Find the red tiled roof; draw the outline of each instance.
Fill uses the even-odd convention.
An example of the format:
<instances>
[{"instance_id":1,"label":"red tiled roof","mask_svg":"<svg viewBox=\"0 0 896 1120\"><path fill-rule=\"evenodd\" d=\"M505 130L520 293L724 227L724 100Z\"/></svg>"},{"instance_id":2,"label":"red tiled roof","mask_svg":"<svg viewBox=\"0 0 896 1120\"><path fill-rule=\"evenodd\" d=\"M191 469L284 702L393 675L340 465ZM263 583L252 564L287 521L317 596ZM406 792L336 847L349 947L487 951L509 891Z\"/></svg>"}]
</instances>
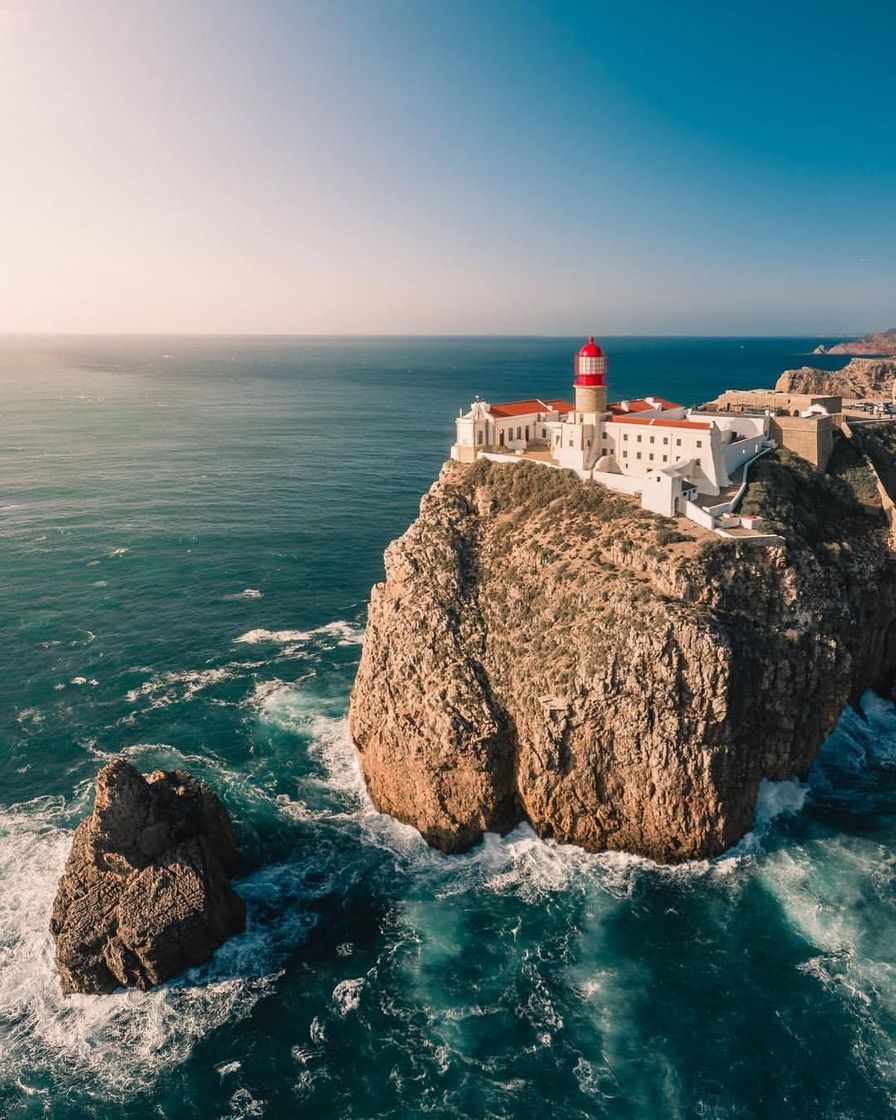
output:
<instances>
[{"instance_id":1,"label":"red tiled roof","mask_svg":"<svg viewBox=\"0 0 896 1120\"><path fill-rule=\"evenodd\" d=\"M652 406L643 400L627 401L627 408L623 409L621 402L608 403L608 410L612 413L620 413L624 415L641 411L648 410L656 406Z\"/></svg>"},{"instance_id":2,"label":"red tiled roof","mask_svg":"<svg viewBox=\"0 0 896 1120\"><path fill-rule=\"evenodd\" d=\"M639 399L626 402L627 408L623 408L623 402L613 402L607 405L609 411L626 415L630 413L656 409L669 410L683 408L680 404L675 403L660 397L653 397L655 403L651 404L647 399Z\"/></svg>"},{"instance_id":3,"label":"red tiled roof","mask_svg":"<svg viewBox=\"0 0 896 1120\"><path fill-rule=\"evenodd\" d=\"M624 415L617 415L611 417L609 422L620 423L638 424L661 427L671 427L704 430L710 430L713 426L709 423L671 419L660 417L648 417Z\"/></svg>"},{"instance_id":4,"label":"red tiled roof","mask_svg":"<svg viewBox=\"0 0 896 1120\"><path fill-rule=\"evenodd\" d=\"M489 411L491 416L498 418L527 415L555 411L562 413L575 411L575 405L567 401L560 399L549 400L532 399L522 401L501 403L490 405Z\"/></svg>"}]
</instances>

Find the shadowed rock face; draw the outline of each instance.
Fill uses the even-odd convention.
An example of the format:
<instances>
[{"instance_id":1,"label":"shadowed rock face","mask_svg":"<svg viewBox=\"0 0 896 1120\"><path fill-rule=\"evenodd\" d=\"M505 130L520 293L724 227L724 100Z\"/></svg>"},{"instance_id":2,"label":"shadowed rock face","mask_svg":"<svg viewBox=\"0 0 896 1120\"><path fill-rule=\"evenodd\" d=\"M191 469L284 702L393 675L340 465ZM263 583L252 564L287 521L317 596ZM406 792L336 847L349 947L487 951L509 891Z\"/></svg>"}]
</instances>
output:
<instances>
[{"instance_id":1,"label":"shadowed rock face","mask_svg":"<svg viewBox=\"0 0 896 1120\"><path fill-rule=\"evenodd\" d=\"M78 826L58 890L50 923L64 992L107 993L122 985L146 989L207 960L222 942L245 928L245 907L228 882L238 863L230 817L210 788L184 771L155 772L145 778L123 759L105 766L97 776L94 812Z\"/></svg>"},{"instance_id":2,"label":"shadowed rock face","mask_svg":"<svg viewBox=\"0 0 896 1120\"><path fill-rule=\"evenodd\" d=\"M363 654L351 700L350 725L368 790L378 809L416 827L429 843L447 852L469 848L488 830L502 833L527 820L540 835L593 850L622 849L667 862L716 854L731 846L751 827L760 780L804 777L845 704L864 687L890 682L896 663L896 577L883 512L860 507L843 479L825 479L783 452L756 470L756 511L800 526L781 547L737 546L685 522L676 525L643 513L629 500L561 472L529 464L449 464L422 502L419 519L386 551L386 580L372 590Z\"/></svg>"}]
</instances>

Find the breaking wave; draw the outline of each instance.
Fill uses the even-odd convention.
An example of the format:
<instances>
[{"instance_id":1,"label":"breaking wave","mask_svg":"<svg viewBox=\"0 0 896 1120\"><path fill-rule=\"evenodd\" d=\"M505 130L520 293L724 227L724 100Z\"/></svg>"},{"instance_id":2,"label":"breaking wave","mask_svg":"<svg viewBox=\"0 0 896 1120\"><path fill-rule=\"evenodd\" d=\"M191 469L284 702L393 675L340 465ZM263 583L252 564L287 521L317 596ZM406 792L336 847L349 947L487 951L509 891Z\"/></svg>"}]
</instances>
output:
<instances>
[{"instance_id":1,"label":"breaking wave","mask_svg":"<svg viewBox=\"0 0 896 1120\"><path fill-rule=\"evenodd\" d=\"M588 1106L613 1111L621 1072L634 1066L663 1091L632 1104L632 1116L695 1114L694 1099L673 1076L675 1045L663 1032L664 1008L682 1000L675 969L696 968L689 984L736 985L737 930L748 897L761 890L780 912L781 933L799 941L792 972L842 1009L864 1048L852 1058L875 1083L893 1082L896 1056L886 1025L896 1017L896 959L880 914L892 911L893 858L883 841L818 824L818 803L833 796L855 813L882 788L871 776L896 764L893 707L868 697L862 715L847 712L808 782L763 783L752 834L721 858L668 867L622 853L593 854L541 839L526 825L451 858L428 847L417 831L377 812L368 798L345 716L345 691L327 689L313 670L300 681L255 677L257 663L229 663L217 668L153 675L127 697L161 706L187 702L237 677L247 684L234 704L254 747L239 768L207 746L138 741L116 750L88 747L99 760L123 753L142 769L186 767L208 780L224 799L260 854L261 867L235 885L248 905L249 929L220 948L210 963L151 993L120 992L110 997L61 997L46 921L71 839L71 823L87 809L91 782L78 781L71 800L42 798L0 812L0 1021L4 1028L4 1072L26 1092L49 1095L61 1081L107 1106L149 1089L165 1071L189 1063L199 1044L224 1027L244 1023L262 1000L283 990L289 962L314 931L316 900L331 892L346 908L363 910L371 895L387 897L371 929L336 930L316 988L309 983L300 1038L291 1049L295 1097L314 1112L347 1057L339 1042L372 1061L371 1047L391 1053L399 1112L417 1109L421 1084L444 1112L460 1107L445 1087L452 1079L488 1086L494 1101L478 1115L523 1114L531 1082L518 1071L527 1067L563 1068ZM228 1103L220 1115L265 1116L264 1092L247 1078L241 1054L214 1067ZM340 623L246 644L339 643L358 629ZM704 947L689 951L673 939L683 929L696 929ZM646 992L659 1025L644 1026ZM719 1020L737 1041L737 1020Z\"/></svg>"},{"instance_id":2,"label":"breaking wave","mask_svg":"<svg viewBox=\"0 0 896 1120\"><path fill-rule=\"evenodd\" d=\"M141 685L127 692L125 698L127 702L132 704L142 699L149 700L151 707L163 707L176 702L185 702L212 686L233 679L239 672L241 667L229 665L222 667L182 672L167 672L155 675Z\"/></svg>"},{"instance_id":3,"label":"breaking wave","mask_svg":"<svg viewBox=\"0 0 896 1120\"><path fill-rule=\"evenodd\" d=\"M300 643L316 639L330 639L340 645L360 645L363 641L363 631L357 626L345 621L339 620L310 630L280 630L276 631L260 628L248 631L236 638L234 642L250 644L269 643L275 644Z\"/></svg>"}]
</instances>

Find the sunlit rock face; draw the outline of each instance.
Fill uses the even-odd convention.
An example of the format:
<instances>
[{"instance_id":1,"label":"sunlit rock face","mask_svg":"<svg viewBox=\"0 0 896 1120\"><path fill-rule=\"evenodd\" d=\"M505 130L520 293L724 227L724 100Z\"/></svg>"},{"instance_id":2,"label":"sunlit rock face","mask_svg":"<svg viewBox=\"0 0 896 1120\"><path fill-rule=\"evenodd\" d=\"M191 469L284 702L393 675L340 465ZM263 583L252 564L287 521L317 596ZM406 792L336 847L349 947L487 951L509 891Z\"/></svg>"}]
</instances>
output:
<instances>
[{"instance_id":1,"label":"sunlit rock face","mask_svg":"<svg viewBox=\"0 0 896 1120\"><path fill-rule=\"evenodd\" d=\"M855 357L839 370L825 370L807 366L783 371L776 383L776 389L781 392L826 395L838 395L849 399L882 398L890 399L896 380L896 358L886 359ZM847 352L833 349L827 353Z\"/></svg>"},{"instance_id":2,"label":"sunlit rock face","mask_svg":"<svg viewBox=\"0 0 896 1120\"><path fill-rule=\"evenodd\" d=\"M105 766L97 776L95 808L76 830L70 854L57 892L51 923L62 986L65 992L104 993L123 985L146 989L207 960L222 942L245 927L245 906L228 881L238 863L230 817L212 790L185 771L155 772L145 778L123 759Z\"/></svg>"},{"instance_id":3,"label":"sunlit rock face","mask_svg":"<svg viewBox=\"0 0 896 1120\"><path fill-rule=\"evenodd\" d=\"M747 505L786 538L784 546L738 545L693 525L647 515L633 500L536 464L450 464L422 501L419 518L386 551L386 579L372 591L364 650L351 701L350 725L369 792L378 809L416 827L429 843L447 852L469 848L489 830L502 833L527 820L539 834L591 850L620 849L668 862L720 853L751 827L760 781L805 775L844 706L862 688L891 682L895 665L896 578L884 511L854 489L864 463L826 478L784 451L756 467Z\"/></svg>"}]
</instances>

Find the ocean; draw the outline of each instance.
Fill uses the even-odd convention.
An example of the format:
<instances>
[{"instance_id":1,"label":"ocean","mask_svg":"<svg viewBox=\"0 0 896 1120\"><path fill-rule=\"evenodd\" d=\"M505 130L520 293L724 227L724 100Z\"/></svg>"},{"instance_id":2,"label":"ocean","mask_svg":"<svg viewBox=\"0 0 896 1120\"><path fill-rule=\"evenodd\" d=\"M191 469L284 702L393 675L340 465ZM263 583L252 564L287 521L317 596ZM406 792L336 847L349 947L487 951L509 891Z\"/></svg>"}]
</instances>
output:
<instances>
[{"instance_id":1,"label":"ocean","mask_svg":"<svg viewBox=\"0 0 896 1120\"><path fill-rule=\"evenodd\" d=\"M592 855L539 840L526 826L454 858L429 850L414 831L377 814L366 799L344 721L372 583L382 578L383 547L407 526L451 445L454 415L477 394L492 400L568 394L578 338L168 338L0 339L0 566L3 649L0 709L0 1117L386 1118L877 1118L896 1111L896 886L896 711L889 701L867 694L859 711L845 711L807 781L764 786L753 832L722 858L669 869L623 854ZM235 885L248 904L248 928L203 966L152 992L63 998L54 971L48 916L75 825L89 811L96 770L121 753L141 769L186 767L210 783L232 812L249 870ZM724 388L766 386L824 339L607 338L612 397L658 393L691 405ZM811 358L833 369L846 359Z\"/></svg>"}]
</instances>

